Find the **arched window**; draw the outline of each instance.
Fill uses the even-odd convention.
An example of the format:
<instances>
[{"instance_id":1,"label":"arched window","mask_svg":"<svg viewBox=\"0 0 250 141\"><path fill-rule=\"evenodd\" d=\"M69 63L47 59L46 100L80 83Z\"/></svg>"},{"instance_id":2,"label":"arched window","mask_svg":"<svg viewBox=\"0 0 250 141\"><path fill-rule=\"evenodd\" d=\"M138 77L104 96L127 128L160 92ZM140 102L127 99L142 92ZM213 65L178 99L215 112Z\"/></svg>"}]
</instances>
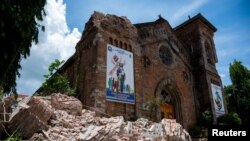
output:
<instances>
[{"instance_id":1,"label":"arched window","mask_svg":"<svg viewBox=\"0 0 250 141\"><path fill-rule=\"evenodd\" d=\"M118 41L116 39L114 40L115 46L119 47L118 46Z\"/></svg>"},{"instance_id":2,"label":"arched window","mask_svg":"<svg viewBox=\"0 0 250 141\"><path fill-rule=\"evenodd\" d=\"M163 102L165 103L172 104L173 102L170 95L164 90L162 90L160 95Z\"/></svg>"},{"instance_id":3,"label":"arched window","mask_svg":"<svg viewBox=\"0 0 250 141\"><path fill-rule=\"evenodd\" d=\"M110 36L109 40L109 44L113 45L113 40Z\"/></svg>"},{"instance_id":4,"label":"arched window","mask_svg":"<svg viewBox=\"0 0 250 141\"><path fill-rule=\"evenodd\" d=\"M124 45L125 50L127 50L127 44L125 42Z\"/></svg>"},{"instance_id":5,"label":"arched window","mask_svg":"<svg viewBox=\"0 0 250 141\"><path fill-rule=\"evenodd\" d=\"M192 45L189 44L188 47L189 52L192 53L193 53L193 49Z\"/></svg>"},{"instance_id":6,"label":"arched window","mask_svg":"<svg viewBox=\"0 0 250 141\"><path fill-rule=\"evenodd\" d=\"M128 49L130 50L128 51L132 51L132 48L130 44Z\"/></svg>"},{"instance_id":7,"label":"arched window","mask_svg":"<svg viewBox=\"0 0 250 141\"><path fill-rule=\"evenodd\" d=\"M214 62L211 48L210 44L207 42L205 42L205 48L207 61L209 64L214 65Z\"/></svg>"},{"instance_id":8,"label":"arched window","mask_svg":"<svg viewBox=\"0 0 250 141\"><path fill-rule=\"evenodd\" d=\"M119 42L120 48L123 48L123 45L121 41Z\"/></svg>"}]
</instances>

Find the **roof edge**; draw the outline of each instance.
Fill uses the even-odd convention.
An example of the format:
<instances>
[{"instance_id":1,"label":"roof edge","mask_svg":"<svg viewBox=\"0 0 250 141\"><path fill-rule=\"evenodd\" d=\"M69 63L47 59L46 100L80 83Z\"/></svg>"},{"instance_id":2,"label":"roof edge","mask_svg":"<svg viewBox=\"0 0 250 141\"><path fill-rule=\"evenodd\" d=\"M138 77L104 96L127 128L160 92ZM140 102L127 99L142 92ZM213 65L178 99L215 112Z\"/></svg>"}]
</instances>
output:
<instances>
[{"instance_id":1,"label":"roof edge","mask_svg":"<svg viewBox=\"0 0 250 141\"><path fill-rule=\"evenodd\" d=\"M209 27L215 32L217 31L217 28L213 25L200 13L198 13L198 14L191 18L179 25L174 28L173 30L177 30L185 26L194 21L199 19Z\"/></svg>"},{"instance_id":2,"label":"roof edge","mask_svg":"<svg viewBox=\"0 0 250 141\"><path fill-rule=\"evenodd\" d=\"M158 19L154 21L150 22L138 23L132 24L137 27L142 26L154 24L158 22L167 22L169 24L167 20L165 19L160 15L158 15Z\"/></svg>"}]
</instances>

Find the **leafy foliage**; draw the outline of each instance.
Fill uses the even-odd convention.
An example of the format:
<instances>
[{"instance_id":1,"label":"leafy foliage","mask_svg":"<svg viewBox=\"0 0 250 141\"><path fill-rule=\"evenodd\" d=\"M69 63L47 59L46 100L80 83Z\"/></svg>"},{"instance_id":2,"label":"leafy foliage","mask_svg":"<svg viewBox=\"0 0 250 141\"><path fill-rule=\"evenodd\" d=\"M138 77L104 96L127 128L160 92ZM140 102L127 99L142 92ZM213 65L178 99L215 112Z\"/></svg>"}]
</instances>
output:
<instances>
[{"instance_id":1,"label":"leafy foliage","mask_svg":"<svg viewBox=\"0 0 250 141\"><path fill-rule=\"evenodd\" d=\"M135 114L137 113L134 113L130 115L129 114L127 118L125 115L125 120L130 121L135 121L141 118L147 118L145 116L139 113Z\"/></svg>"},{"instance_id":2,"label":"leafy foliage","mask_svg":"<svg viewBox=\"0 0 250 141\"><path fill-rule=\"evenodd\" d=\"M238 114L242 121L242 124L250 124L250 112L249 114L250 108L250 70L249 70L244 66L242 65L240 61L236 61L236 59L230 66L229 70L230 72L230 77L232 81L232 85L226 86L224 88L226 96L228 107L229 112L234 113L234 112Z\"/></svg>"},{"instance_id":3,"label":"leafy foliage","mask_svg":"<svg viewBox=\"0 0 250 141\"><path fill-rule=\"evenodd\" d=\"M37 21L42 21L45 14L44 7L46 3L46 0L41 0L37 1L31 0L1 0L0 7L0 45L1 43L0 52L1 52L0 59L0 87L4 88L4 93L12 91L10 90L15 91L16 81L16 76L20 76L18 70L21 68L20 63L21 59L29 56L31 46L33 42L38 43L38 34L40 26L44 31L44 27L38 24Z\"/></svg>"},{"instance_id":4,"label":"leafy foliage","mask_svg":"<svg viewBox=\"0 0 250 141\"><path fill-rule=\"evenodd\" d=\"M208 128L203 126L197 125L193 127L189 132L192 137L197 138L207 138L208 136Z\"/></svg>"},{"instance_id":5,"label":"leafy foliage","mask_svg":"<svg viewBox=\"0 0 250 141\"><path fill-rule=\"evenodd\" d=\"M42 95L49 95L53 93L64 93L70 95L75 96L75 89L72 89L70 86L69 82L66 77L57 73L57 70L58 72L60 66L65 62L63 61L59 61L57 58L55 61L51 63L48 69L49 70L49 74L48 75L44 75L45 79L46 79L42 86Z\"/></svg>"},{"instance_id":6,"label":"leafy foliage","mask_svg":"<svg viewBox=\"0 0 250 141\"><path fill-rule=\"evenodd\" d=\"M3 89L0 85L0 100L2 100L4 93L3 94Z\"/></svg>"},{"instance_id":7,"label":"leafy foliage","mask_svg":"<svg viewBox=\"0 0 250 141\"><path fill-rule=\"evenodd\" d=\"M192 128L190 129L190 133L192 137L198 137L203 138L203 137L207 138L207 131L209 126L213 124L213 120L211 108L207 108L206 110L202 112L197 124Z\"/></svg>"},{"instance_id":8,"label":"leafy foliage","mask_svg":"<svg viewBox=\"0 0 250 141\"><path fill-rule=\"evenodd\" d=\"M218 124L229 125L240 125L241 124L241 120L237 113L229 113L224 115L223 115L218 118Z\"/></svg>"},{"instance_id":9,"label":"leafy foliage","mask_svg":"<svg viewBox=\"0 0 250 141\"><path fill-rule=\"evenodd\" d=\"M16 132L13 133L6 139L3 141L22 141L22 137L20 133Z\"/></svg>"},{"instance_id":10,"label":"leafy foliage","mask_svg":"<svg viewBox=\"0 0 250 141\"><path fill-rule=\"evenodd\" d=\"M211 108L208 108L208 109L203 112L202 111L201 121L201 125L205 127L209 127L207 126L212 125L213 121L212 113Z\"/></svg>"},{"instance_id":11,"label":"leafy foliage","mask_svg":"<svg viewBox=\"0 0 250 141\"><path fill-rule=\"evenodd\" d=\"M156 118L157 113L156 115L157 109L158 107L159 109L159 107L162 102L160 97L156 97L152 99L147 102L146 105L147 109L151 110L150 111L150 119L156 121L156 120L157 116Z\"/></svg>"}]
</instances>

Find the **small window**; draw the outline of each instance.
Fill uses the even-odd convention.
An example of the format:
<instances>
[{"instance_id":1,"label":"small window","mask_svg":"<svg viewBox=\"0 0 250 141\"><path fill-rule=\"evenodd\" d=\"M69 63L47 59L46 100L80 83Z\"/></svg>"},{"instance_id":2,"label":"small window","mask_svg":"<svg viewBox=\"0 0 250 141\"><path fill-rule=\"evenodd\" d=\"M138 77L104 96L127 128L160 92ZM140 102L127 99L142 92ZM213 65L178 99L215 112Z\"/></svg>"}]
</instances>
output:
<instances>
[{"instance_id":1,"label":"small window","mask_svg":"<svg viewBox=\"0 0 250 141\"><path fill-rule=\"evenodd\" d=\"M125 42L124 45L125 50L127 50L127 44Z\"/></svg>"},{"instance_id":2,"label":"small window","mask_svg":"<svg viewBox=\"0 0 250 141\"><path fill-rule=\"evenodd\" d=\"M113 40L110 36L109 40L109 44L113 45Z\"/></svg>"},{"instance_id":3,"label":"small window","mask_svg":"<svg viewBox=\"0 0 250 141\"><path fill-rule=\"evenodd\" d=\"M119 47L118 46L118 41L116 39L114 40L115 46Z\"/></svg>"},{"instance_id":4,"label":"small window","mask_svg":"<svg viewBox=\"0 0 250 141\"><path fill-rule=\"evenodd\" d=\"M120 44L120 48L123 48L123 45L121 41L118 43Z\"/></svg>"},{"instance_id":5,"label":"small window","mask_svg":"<svg viewBox=\"0 0 250 141\"><path fill-rule=\"evenodd\" d=\"M210 65L214 65L213 57L211 49L211 47L207 41L205 44L205 49L206 53L207 63L212 64Z\"/></svg>"},{"instance_id":6,"label":"small window","mask_svg":"<svg viewBox=\"0 0 250 141\"><path fill-rule=\"evenodd\" d=\"M129 51L132 51L132 48L130 44L129 47Z\"/></svg>"},{"instance_id":7,"label":"small window","mask_svg":"<svg viewBox=\"0 0 250 141\"><path fill-rule=\"evenodd\" d=\"M191 45L188 45L188 49L190 53L193 53L193 49Z\"/></svg>"}]
</instances>

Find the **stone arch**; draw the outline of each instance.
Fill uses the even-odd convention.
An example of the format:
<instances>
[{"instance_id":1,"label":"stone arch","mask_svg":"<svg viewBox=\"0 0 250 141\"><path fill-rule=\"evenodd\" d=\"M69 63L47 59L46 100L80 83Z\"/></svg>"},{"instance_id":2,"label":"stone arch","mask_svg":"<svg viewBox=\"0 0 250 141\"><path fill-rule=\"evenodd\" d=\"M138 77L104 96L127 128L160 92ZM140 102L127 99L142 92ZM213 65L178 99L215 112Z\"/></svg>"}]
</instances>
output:
<instances>
[{"instance_id":1,"label":"stone arch","mask_svg":"<svg viewBox=\"0 0 250 141\"><path fill-rule=\"evenodd\" d=\"M181 99L181 94L177 86L171 79L167 78L164 78L160 80L156 87L154 94L155 97L160 97L162 90L166 90L169 94L171 97L173 101L174 105L175 118L178 123L182 124L183 122L182 114ZM161 119L161 113L160 109L157 109L157 119Z\"/></svg>"}]
</instances>

